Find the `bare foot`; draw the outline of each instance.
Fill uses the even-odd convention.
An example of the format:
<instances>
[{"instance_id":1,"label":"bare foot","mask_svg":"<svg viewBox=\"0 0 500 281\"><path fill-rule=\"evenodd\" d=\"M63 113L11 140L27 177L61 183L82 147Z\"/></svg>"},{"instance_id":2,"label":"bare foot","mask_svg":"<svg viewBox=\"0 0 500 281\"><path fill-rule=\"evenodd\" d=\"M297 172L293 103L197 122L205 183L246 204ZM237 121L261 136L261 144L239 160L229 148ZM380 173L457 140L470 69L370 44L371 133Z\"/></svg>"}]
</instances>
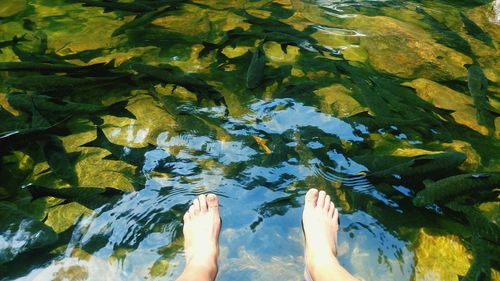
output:
<instances>
[{"instance_id":1,"label":"bare foot","mask_svg":"<svg viewBox=\"0 0 500 281\"><path fill-rule=\"evenodd\" d=\"M319 191L316 189L310 189L305 196L305 203L302 221L305 238L305 255L306 269L304 273L306 280L311 280L311 276L317 268L336 262L336 254L337 232L339 227L338 222L338 212L330 198L324 191Z\"/></svg>"},{"instance_id":2,"label":"bare foot","mask_svg":"<svg viewBox=\"0 0 500 281\"><path fill-rule=\"evenodd\" d=\"M189 280L194 277L198 280L214 280L217 274L218 240L220 231L221 221L218 208L218 200L215 194L209 194L207 195L201 195L195 199L183 218L184 222L183 232L185 240L184 244L186 256L186 268L184 272L178 280Z\"/></svg>"}]
</instances>

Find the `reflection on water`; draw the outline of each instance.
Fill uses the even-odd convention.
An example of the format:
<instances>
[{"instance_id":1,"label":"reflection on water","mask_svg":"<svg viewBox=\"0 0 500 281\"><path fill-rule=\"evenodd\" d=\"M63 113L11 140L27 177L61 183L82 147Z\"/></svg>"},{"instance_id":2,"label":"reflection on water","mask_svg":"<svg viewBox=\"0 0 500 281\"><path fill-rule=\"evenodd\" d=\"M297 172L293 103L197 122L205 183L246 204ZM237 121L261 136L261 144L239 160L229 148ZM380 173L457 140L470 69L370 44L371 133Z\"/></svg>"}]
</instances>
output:
<instances>
[{"instance_id":1,"label":"reflection on water","mask_svg":"<svg viewBox=\"0 0 500 281\"><path fill-rule=\"evenodd\" d=\"M15 0L0 2L0 133L0 174L0 207L15 213L19 230L0 233L0 253L13 252L0 258L0 280L174 280L184 268L182 216L195 196L209 192L219 195L222 219L219 280L303 280L303 239L300 220L305 192L311 187L324 189L341 212L338 250L340 263L363 280L449 280L442 276L465 275L472 261L472 232L466 218L439 205L416 208L411 199L433 178L428 170L455 173L499 171L498 95L500 91L498 26L490 21L489 5L463 3L379 0L367 1L267 1L122 1L141 5L116 6L115 0L83 5L77 1L49 0ZM78 203L78 199L92 200L89 194L73 194L65 198L42 197L34 201L26 186L30 183L57 188L73 186L117 188L126 193L116 201L93 210ZM30 222L51 227L41 229L57 242L41 240L40 245L26 246L18 241L40 238L40 232L25 228L26 212ZM481 193L481 199L465 198L478 206L487 201L481 210L494 218L499 198ZM444 158L437 164L424 157L450 151L461 152L466 161L455 165L452 158ZM424 177L410 180L390 171L395 166L421 171ZM456 258L448 264L436 258L430 245L437 245ZM378 183L370 179L371 171L388 172ZM481 66L478 78L467 72L469 63ZM260 47L265 54L264 65L255 58ZM475 88L468 80L490 83ZM19 61L28 62L20 66L2 63ZM464 24L464 17L479 26ZM245 85L259 85L252 90ZM498 261L492 258L493 269Z\"/></svg>"},{"instance_id":2,"label":"reflection on water","mask_svg":"<svg viewBox=\"0 0 500 281\"><path fill-rule=\"evenodd\" d=\"M303 247L300 220L305 185L324 180L318 187L328 189L330 179L337 183L344 178L347 187L385 203L390 202L383 194L367 184L366 180L350 181L349 177L367 169L335 149L327 150L325 162L315 157L315 151L330 145L317 139L318 134L308 134L302 131L316 129L327 135L346 141L362 141L351 125L331 116L317 112L313 107L287 99L278 99L271 102L257 102L247 106L252 112L240 118L231 118L219 125L233 137L233 141L221 141L209 136L190 134L170 135L166 133L158 136L158 148L147 152L142 170L147 176L146 185L142 190L125 195L116 205L103 207L79 222L73 231L71 241L64 253L46 268L33 271L26 279L44 280L53 276L75 275L93 280L102 280L103 276L111 280L136 280L177 276L183 267L181 219L191 200L201 193L214 192L220 196L223 230L221 234L221 270L218 280L270 280L279 276L286 276L288 280L302 280L303 263L302 256ZM367 279L376 278L400 280L411 274L413 266L412 254L407 248L407 243L388 232L377 220L362 211L343 215L339 238L339 258L348 269ZM251 136L255 134L281 139L271 149L289 157L266 155L260 150ZM194 115L205 116L215 114L208 108L202 108ZM156 176L154 171L165 170L168 175Z\"/></svg>"}]
</instances>

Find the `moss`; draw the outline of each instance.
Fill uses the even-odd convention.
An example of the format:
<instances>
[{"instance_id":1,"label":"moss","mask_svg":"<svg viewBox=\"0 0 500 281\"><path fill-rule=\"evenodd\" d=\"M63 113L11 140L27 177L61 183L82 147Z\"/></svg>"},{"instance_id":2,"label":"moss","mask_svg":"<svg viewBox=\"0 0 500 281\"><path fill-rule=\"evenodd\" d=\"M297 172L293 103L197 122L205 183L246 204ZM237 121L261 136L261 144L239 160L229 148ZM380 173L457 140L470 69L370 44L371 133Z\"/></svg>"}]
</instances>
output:
<instances>
[{"instance_id":1,"label":"moss","mask_svg":"<svg viewBox=\"0 0 500 281\"><path fill-rule=\"evenodd\" d=\"M454 235L445 235L433 234L429 231L421 228L415 248L415 281L425 280L448 281L459 280L458 275L463 276L466 274L471 262L471 255L458 237Z\"/></svg>"}]
</instances>

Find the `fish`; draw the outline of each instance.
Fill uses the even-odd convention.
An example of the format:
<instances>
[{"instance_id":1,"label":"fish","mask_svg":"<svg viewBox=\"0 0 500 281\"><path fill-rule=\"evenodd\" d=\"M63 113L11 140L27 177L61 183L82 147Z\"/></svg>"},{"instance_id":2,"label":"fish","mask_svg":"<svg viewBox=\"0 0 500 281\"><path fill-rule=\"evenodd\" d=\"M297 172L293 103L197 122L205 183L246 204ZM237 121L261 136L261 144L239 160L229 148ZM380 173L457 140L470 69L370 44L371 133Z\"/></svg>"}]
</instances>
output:
<instances>
[{"instance_id":1,"label":"fish","mask_svg":"<svg viewBox=\"0 0 500 281\"><path fill-rule=\"evenodd\" d=\"M92 141L81 146L82 147L97 147L105 149L112 153L111 155L104 158L105 159L121 160L132 165L142 167L144 164L145 158L145 154L150 151L156 149L156 147L149 145L145 147L141 148L135 148L127 147L115 144L110 141L106 136L101 128L97 126L97 132L96 139Z\"/></svg>"},{"instance_id":2,"label":"fish","mask_svg":"<svg viewBox=\"0 0 500 281\"><path fill-rule=\"evenodd\" d=\"M66 0L67 2L80 3L85 7L100 7L104 8L104 12L108 12L117 10L119 11L123 11L135 13L140 13L151 12L155 10L147 5L139 3L134 3L112 2L108 1L86 0Z\"/></svg>"},{"instance_id":3,"label":"fish","mask_svg":"<svg viewBox=\"0 0 500 281\"><path fill-rule=\"evenodd\" d=\"M36 27L36 23L30 19L25 18L24 20L23 18L23 28L30 31L35 31Z\"/></svg>"},{"instance_id":4,"label":"fish","mask_svg":"<svg viewBox=\"0 0 500 281\"><path fill-rule=\"evenodd\" d=\"M14 45L12 48L13 51L20 60L20 61L30 63L45 63L59 65L66 65L69 67L74 65L65 60L80 60L86 62L90 61L96 57L102 55L104 49L97 49L81 51L77 53L68 54L62 56L55 53L46 54L44 50L39 50L39 52L28 52L21 49ZM105 66L114 66L114 60L112 60Z\"/></svg>"},{"instance_id":5,"label":"fish","mask_svg":"<svg viewBox=\"0 0 500 281\"><path fill-rule=\"evenodd\" d=\"M50 167L52 172L57 176L66 181L70 183L74 183L77 179L72 157L67 153L61 140L56 136L50 135L45 140L39 141L42 146L42 150L46 160Z\"/></svg>"},{"instance_id":6,"label":"fish","mask_svg":"<svg viewBox=\"0 0 500 281\"><path fill-rule=\"evenodd\" d=\"M271 217L275 215L279 215L282 216L286 214L289 209L294 208L300 207L301 204L297 201L298 194L294 192L288 196L275 199L269 202L266 202L260 205L258 209L258 213L265 218Z\"/></svg>"},{"instance_id":7,"label":"fish","mask_svg":"<svg viewBox=\"0 0 500 281\"><path fill-rule=\"evenodd\" d=\"M5 202L0 202L0 233L2 233L3 244L0 248L0 265L15 259L19 255L35 249L38 249L55 243L58 239L58 234L51 228L38 220L35 219L28 214L18 209L16 205ZM19 240L14 237L22 234L23 240Z\"/></svg>"},{"instance_id":8,"label":"fish","mask_svg":"<svg viewBox=\"0 0 500 281\"><path fill-rule=\"evenodd\" d=\"M315 44L311 42L309 38L299 37L292 35L284 33L278 32L265 32L264 35L264 42L271 41L281 44L281 47L284 53L286 53L286 46L289 45L295 46L309 51L318 51L322 48Z\"/></svg>"},{"instance_id":9,"label":"fish","mask_svg":"<svg viewBox=\"0 0 500 281\"><path fill-rule=\"evenodd\" d=\"M483 42L490 47L494 47L492 39L490 35L481 29L476 23L469 19L466 15L461 12L460 13L460 17L468 34L473 37Z\"/></svg>"},{"instance_id":10,"label":"fish","mask_svg":"<svg viewBox=\"0 0 500 281\"><path fill-rule=\"evenodd\" d=\"M494 122L495 116L493 116L490 110L490 106L488 102L488 81L484 74L484 73L480 66L476 65L471 65L468 69L468 88L473 100L475 106L477 111L477 115L478 123L487 127L490 133L493 134L495 130L495 126Z\"/></svg>"},{"instance_id":11,"label":"fish","mask_svg":"<svg viewBox=\"0 0 500 281\"><path fill-rule=\"evenodd\" d=\"M263 81L264 77L264 73L266 62L266 58L263 47L263 44L260 44L257 48L255 52L253 53L252 58L249 65L246 76L246 87L249 89L254 89L261 85Z\"/></svg>"},{"instance_id":12,"label":"fish","mask_svg":"<svg viewBox=\"0 0 500 281\"><path fill-rule=\"evenodd\" d=\"M51 125L43 126L33 126L29 128L23 128L5 131L0 133L0 151L2 151L2 148L5 148L6 144L15 142L20 141L24 141L28 140L32 141L37 138L43 138L49 135L54 134L58 130L57 126L63 122L59 122Z\"/></svg>"},{"instance_id":13,"label":"fish","mask_svg":"<svg viewBox=\"0 0 500 281\"><path fill-rule=\"evenodd\" d=\"M353 156L352 159L357 163L359 163L368 168L368 170L373 172L387 169L395 165L398 165L410 161L412 157L407 157L388 155L384 155L362 154L364 155Z\"/></svg>"},{"instance_id":14,"label":"fish","mask_svg":"<svg viewBox=\"0 0 500 281\"><path fill-rule=\"evenodd\" d=\"M457 152L445 152L443 153L418 156L408 161L380 171L367 173L367 178L374 183L382 182L397 183L404 181L421 181L424 179L433 179L446 177L448 175L453 173L458 167L462 163L466 160L465 154Z\"/></svg>"},{"instance_id":15,"label":"fish","mask_svg":"<svg viewBox=\"0 0 500 281\"><path fill-rule=\"evenodd\" d=\"M488 251L488 242L481 238L479 234L473 233L472 238L472 247L473 261L466 274L460 281L476 281L491 280L491 257L492 253Z\"/></svg>"},{"instance_id":16,"label":"fish","mask_svg":"<svg viewBox=\"0 0 500 281\"><path fill-rule=\"evenodd\" d=\"M284 53L287 53L287 46L295 46L308 51L317 52L332 51L317 44L314 40L304 37L276 31L254 31L252 30L246 31L240 28L236 28L227 32L221 41L221 43L216 44L208 42L204 42L202 43L204 47L198 56L204 57L214 50L221 50L228 46L236 46L238 42L244 40L249 41L262 40L262 43L272 41L280 44L281 48Z\"/></svg>"},{"instance_id":17,"label":"fish","mask_svg":"<svg viewBox=\"0 0 500 281\"><path fill-rule=\"evenodd\" d=\"M259 38L265 41L275 41L278 43L282 43L282 49L286 52L283 44L288 44L296 46L309 51L316 51L323 55L323 52L327 52L335 56L338 56L338 50L333 50L320 45L316 40L311 37L304 37L304 34L311 34L317 32L317 28L307 28L303 31L299 31L292 26L277 19L270 18L264 19L254 16L245 11L232 11L235 13L245 18L245 21L260 29L257 33L260 34Z\"/></svg>"},{"instance_id":18,"label":"fish","mask_svg":"<svg viewBox=\"0 0 500 281\"><path fill-rule=\"evenodd\" d=\"M108 187L100 188L102 187L79 187L57 188L51 188L33 184L25 187L30 193L33 200L48 196L61 199L65 199L65 203L76 202L90 209L96 209L108 203L116 202L125 192L119 189Z\"/></svg>"},{"instance_id":19,"label":"fish","mask_svg":"<svg viewBox=\"0 0 500 281\"><path fill-rule=\"evenodd\" d=\"M359 98L356 98L359 100L372 111L374 112L376 116L391 116L391 109L387 101L383 98L378 90L372 80L366 78L368 74L366 71L361 71L358 73L357 69L353 69L351 66L347 66L337 65L337 70L339 67L341 71L348 74L354 85L353 85L359 94ZM357 97L355 94L354 98Z\"/></svg>"},{"instance_id":20,"label":"fish","mask_svg":"<svg viewBox=\"0 0 500 281\"><path fill-rule=\"evenodd\" d=\"M349 117L345 117L344 119L351 122L363 124L368 126L379 127L402 126L414 126L419 124L426 119L423 118L411 119L410 120L390 117L374 116L370 115L366 110L355 115Z\"/></svg>"},{"instance_id":21,"label":"fish","mask_svg":"<svg viewBox=\"0 0 500 281\"><path fill-rule=\"evenodd\" d=\"M446 25L437 20L429 14L422 8L417 5L416 10L417 12L423 15L422 21L426 22L431 26L433 31L432 34L437 36L437 42L444 45L461 52L469 56L473 56L473 53L470 44L463 38L458 34L452 30Z\"/></svg>"},{"instance_id":22,"label":"fish","mask_svg":"<svg viewBox=\"0 0 500 281\"><path fill-rule=\"evenodd\" d=\"M70 73L82 71L92 71L100 69L109 67L110 63L100 63L86 66L82 66L70 64L43 63L37 62L0 62L0 71L21 71L44 72L51 72L58 73L62 72L66 73Z\"/></svg>"},{"instance_id":23,"label":"fish","mask_svg":"<svg viewBox=\"0 0 500 281\"><path fill-rule=\"evenodd\" d=\"M91 88L115 82L130 76L128 74L114 77L105 77L99 78L91 77L79 78L67 76L51 75L32 75L20 77L10 77L5 83L12 88L46 92L51 92L59 90L71 90L85 88Z\"/></svg>"},{"instance_id":24,"label":"fish","mask_svg":"<svg viewBox=\"0 0 500 281\"><path fill-rule=\"evenodd\" d=\"M428 224L429 220L430 214L409 208L400 207L398 208L388 206L384 203L382 201L374 200L374 198L367 198L368 201L366 205L366 213L373 217L383 225L387 229L393 229L399 232L401 228L413 227L417 228L424 227Z\"/></svg>"},{"instance_id":25,"label":"fish","mask_svg":"<svg viewBox=\"0 0 500 281\"><path fill-rule=\"evenodd\" d=\"M33 106L31 110L32 115L31 118L31 123L30 127L22 126L22 122L13 122L9 115L1 114L1 117L8 117L1 120L7 124L8 130L0 133L0 155L11 149L15 149L27 143L39 140L43 140L50 136L50 135L58 133L60 125L68 118L66 117L51 125ZM9 127L14 126L18 128Z\"/></svg>"},{"instance_id":26,"label":"fish","mask_svg":"<svg viewBox=\"0 0 500 281\"><path fill-rule=\"evenodd\" d=\"M20 37L16 36L14 36L12 40L4 41L0 42L0 53L2 53L1 49L6 47L13 46L19 43L20 42L25 41L29 41L25 38L26 34L25 34Z\"/></svg>"},{"instance_id":27,"label":"fish","mask_svg":"<svg viewBox=\"0 0 500 281\"><path fill-rule=\"evenodd\" d=\"M167 12L175 9L175 6L173 6L167 5L157 10L145 13L140 16L136 16L132 21L128 22L121 26L112 33L112 37L114 37L122 34L128 29L136 28L150 23L150 22L166 13Z\"/></svg>"},{"instance_id":28,"label":"fish","mask_svg":"<svg viewBox=\"0 0 500 281\"><path fill-rule=\"evenodd\" d=\"M26 123L24 120L20 120L20 118L14 115L3 107L4 106L0 105L0 132L5 131L10 131L26 127Z\"/></svg>"},{"instance_id":29,"label":"fish","mask_svg":"<svg viewBox=\"0 0 500 281\"><path fill-rule=\"evenodd\" d=\"M454 201L445 205L452 210L463 213L467 219L472 230L486 240L490 241L497 244L500 244L500 227L496 223L492 222L482 214L480 210L474 206L466 205L460 202Z\"/></svg>"},{"instance_id":30,"label":"fish","mask_svg":"<svg viewBox=\"0 0 500 281\"><path fill-rule=\"evenodd\" d=\"M300 207L300 204L297 199L298 195L297 192L286 197L277 198L271 201L263 203L256 209L259 215L257 219L250 224L250 228L254 233L257 227L263 222L264 218L269 218L277 215L280 216L284 216L290 209Z\"/></svg>"},{"instance_id":31,"label":"fish","mask_svg":"<svg viewBox=\"0 0 500 281\"><path fill-rule=\"evenodd\" d=\"M280 66L276 68L273 67L265 68L264 75L263 73L264 78L263 83L266 82L272 83L278 81L283 81L284 78L290 77L292 69L292 65L285 64Z\"/></svg>"},{"instance_id":32,"label":"fish","mask_svg":"<svg viewBox=\"0 0 500 281\"><path fill-rule=\"evenodd\" d=\"M120 101L108 106L95 104L77 103L43 95L30 95L19 93L12 93L7 95L7 99L10 105L19 110L27 112L31 112L34 105L37 110L51 113L52 114L62 114L66 116L73 115L92 115L109 113L114 116L135 119L135 116L129 111L126 108L128 101Z\"/></svg>"},{"instance_id":33,"label":"fish","mask_svg":"<svg viewBox=\"0 0 500 281\"><path fill-rule=\"evenodd\" d=\"M255 140L259 146L264 152L266 154L271 154L272 152L267 145L267 140L263 138L253 135L252 136Z\"/></svg>"},{"instance_id":34,"label":"fish","mask_svg":"<svg viewBox=\"0 0 500 281\"><path fill-rule=\"evenodd\" d=\"M311 80L309 81L303 81L284 85L276 92L274 96L277 97L284 98L304 95L305 94L311 94L311 97L314 91L315 90L321 86L321 84L316 81Z\"/></svg>"},{"instance_id":35,"label":"fish","mask_svg":"<svg viewBox=\"0 0 500 281\"><path fill-rule=\"evenodd\" d=\"M25 140L29 138L32 140L37 136L41 138L51 134L50 130L56 126L49 126L47 127L24 128L20 129L0 132L0 145L1 143L0 151L3 151L3 147L4 149L8 143L12 143L17 140L21 141Z\"/></svg>"},{"instance_id":36,"label":"fish","mask_svg":"<svg viewBox=\"0 0 500 281\"><path fill-rule=\"evenodd\" d=\"M16 45L12 45L12 49L14 53L21 61L30 62L40 62L44 63L61 64L66 64L70 65L70 63L65 62L61 57L55 54L42 54L34 52L28 52L23 50Z\"/></svg>"},{"instance_id":37,"label":"fish","mask_svg":"<svg viewBox=\"0 0 500 281\"><path fill-rule=\"evenodd\" d=\"M210 100L214 101L216 105L226 104L225 100L223 95L213 87L193 74L187 74L175 67L168 65L154 66L136 63L132 65L132 69L143 75L168 84L172 84L181 86L194 93L197 95L198 102L205 100Z\"/></svg>"},{"instance_id":38,"label":"fish","mask_svg":"<svg viewBox=\"0 0 500 281\"><path fill-rule=\"evenodd\" d=\"M409 127L415 129L417 129L422 126L425 126L423 122L428 120L424 117L413 119L406 119L390 117L376 116L371 116L368 112L364 111L351 116L347 117L341 119L349 123L354 124L361 124L367 126L371 128L385 128L393 126L400 127Z\"/></svg>"},{"instance_id":39,"label":"fish","mask_svg":"<svg viewBox=\"0 0 500 281\"><path fill-rule=\"evenodd\" d=\"M40 127L44 128L46 127L50 127L50 123L47 120L36 108L33 102L32 101L30 105L31 107L31 127L39 128Z\"/></svg>"},{"instance_id":40,"label":"fish","mask_svg":"<svg viewBox=\"0 0 500 281\"><path fill-rule=\"evenodd\" d=\"M491 190L500 186L500 172L485 172L481 173L471 173L453 176L435 182L427 183L424 182L425 188L416 194L412 201L415 206L420 207L435 203L447 203L452 201L459 196Z\"/></svg>"},{"instance_id":41,"label":"fish","mask_svg":"<svg viewBox=\"0 0 500 281\"><path fill-rule=\"evenodd\" d=\"M264 19L250 14L245 10L233 10L234 13L245 18L245 21L253 25L262 29L264 33L269 32L276 32L283 33L299 37L303 36L304 32L299 31L292 26L283 22L278 19L272 17ZM312 30L313 33L317 30Z\"/></svg>"},{"instance_id":42,"label":"fish","mask_svg":"<svg viewBox=\"0 0 500 281\"><path fill-rule=\"evenodd\" d=\"M299 164L304 166L305 167L310 168L313 161L316 158L314 154L311 150L302 140L301 134L297 131L294 131L293 134L295 144L294 149L299 159Z\"/></svg>"}]
</instances>

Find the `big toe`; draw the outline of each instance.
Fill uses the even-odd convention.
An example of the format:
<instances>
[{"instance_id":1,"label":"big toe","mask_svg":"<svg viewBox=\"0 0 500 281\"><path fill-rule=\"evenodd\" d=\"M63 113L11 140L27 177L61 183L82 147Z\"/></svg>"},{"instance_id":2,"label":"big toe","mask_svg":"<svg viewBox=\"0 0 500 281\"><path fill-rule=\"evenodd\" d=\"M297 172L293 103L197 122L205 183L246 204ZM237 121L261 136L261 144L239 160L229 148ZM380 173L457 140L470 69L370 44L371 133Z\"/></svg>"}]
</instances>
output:
<instances>
[{"instance_id":1,"label":"big toe","mask_svg":"<svg viewBox=\"0 0 500 281\"><path fill-rule=\"evenodd\" d=\"M310 189L309 189L305 196L305 206L308 207L314 207L316 206L319 194L319 192L317 189L313 188L312 188Z\"/></svg>"},{"instance_id":2,"label":"big toe","mask_svg":"<svg viewBox=\"0 0 500 281\"><path fill-rule=\"evenodd\" d=\"M219 204L217 196L214 194L208 194L206 198L208 207L209 209L214 210L218 208Z\"/></svg>"}]
</instances>

